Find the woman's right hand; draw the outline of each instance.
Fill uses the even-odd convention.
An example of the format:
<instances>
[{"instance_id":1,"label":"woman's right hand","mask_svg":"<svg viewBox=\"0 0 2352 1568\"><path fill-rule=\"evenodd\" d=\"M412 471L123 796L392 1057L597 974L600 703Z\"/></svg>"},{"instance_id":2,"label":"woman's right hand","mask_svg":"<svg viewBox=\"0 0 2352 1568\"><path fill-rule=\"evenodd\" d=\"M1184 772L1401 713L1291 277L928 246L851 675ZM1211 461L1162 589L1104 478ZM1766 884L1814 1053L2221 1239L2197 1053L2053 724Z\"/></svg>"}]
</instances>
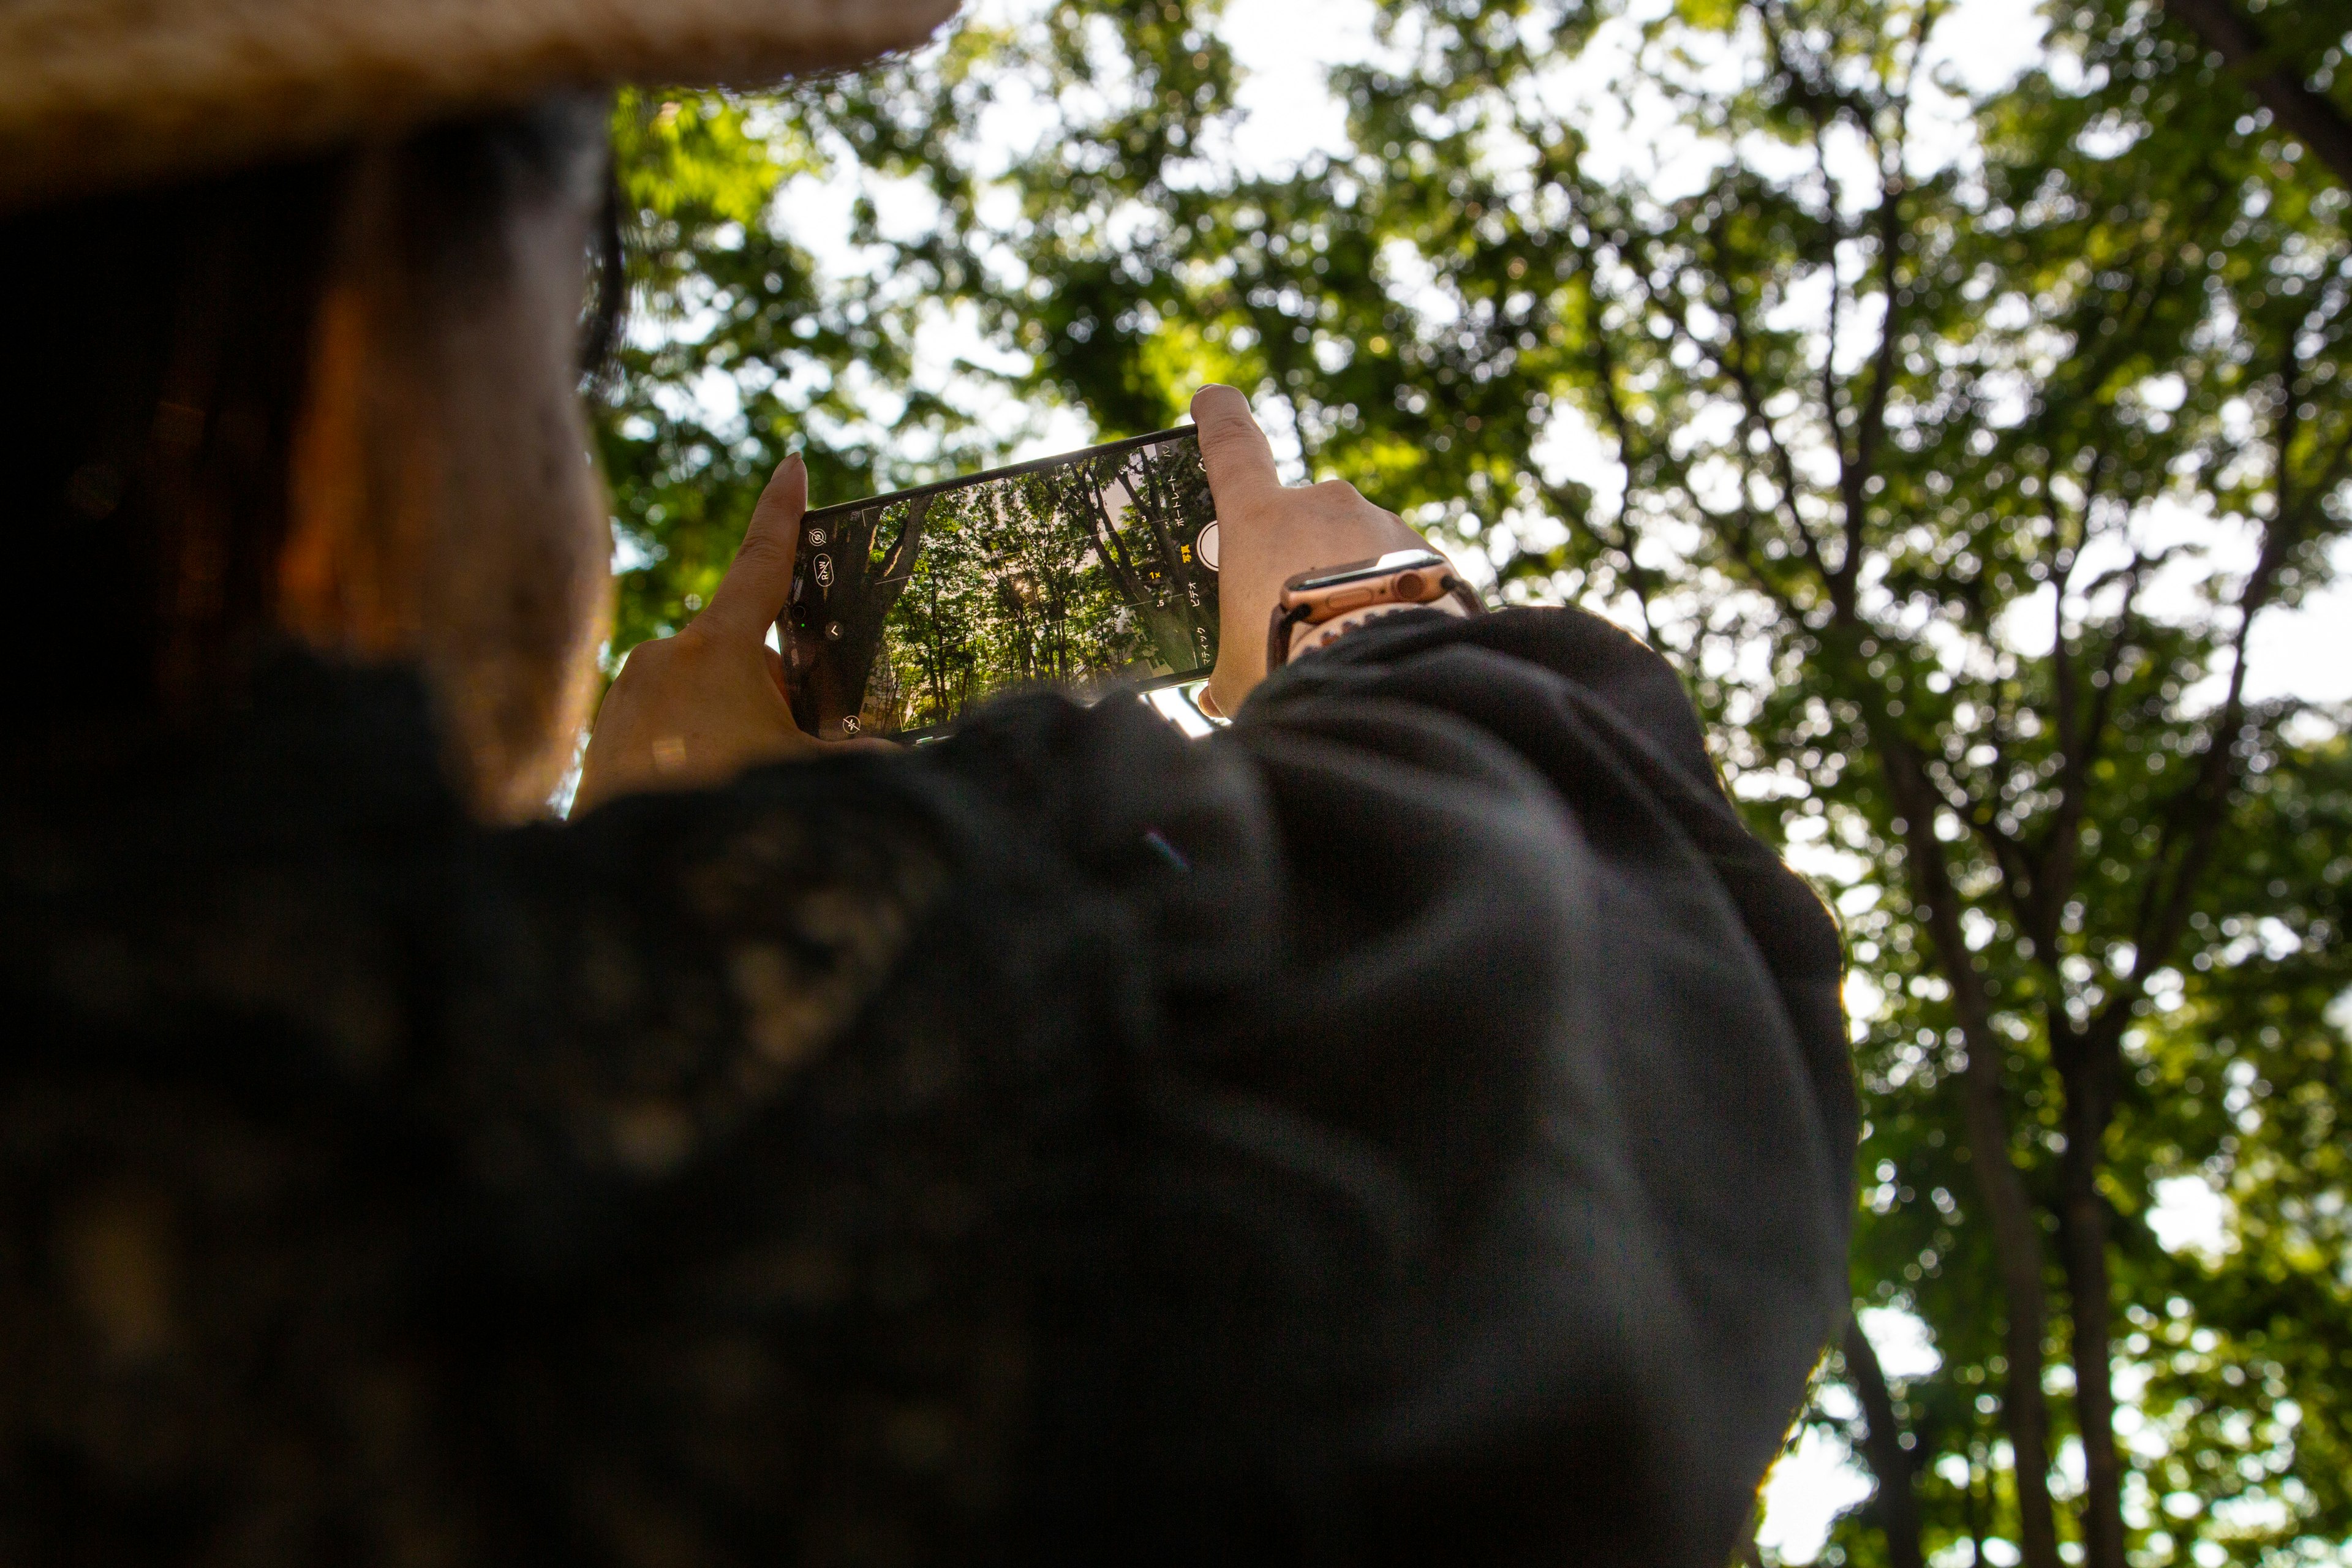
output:
<instances>
[{"instance_id":1,"label":"woman's right hand","mask_svg":"<svg viewBox=\"0 0 2352 1568\"><path fill-rule=\"evenodd\" d=\"M1235 714L1249 693L1265 677L1267 627L1286 580L1304 571L1378 557L1394 550L1430 547L1395 514L1367 501L1350 484L1335 479L1296 489L1281 485L1268 442L1241 393L1229 385L1209 384L1196 394L1191 405L1219 522L1220 653L1207 690L1217 711Z\"/></svg>"}]
</instances>

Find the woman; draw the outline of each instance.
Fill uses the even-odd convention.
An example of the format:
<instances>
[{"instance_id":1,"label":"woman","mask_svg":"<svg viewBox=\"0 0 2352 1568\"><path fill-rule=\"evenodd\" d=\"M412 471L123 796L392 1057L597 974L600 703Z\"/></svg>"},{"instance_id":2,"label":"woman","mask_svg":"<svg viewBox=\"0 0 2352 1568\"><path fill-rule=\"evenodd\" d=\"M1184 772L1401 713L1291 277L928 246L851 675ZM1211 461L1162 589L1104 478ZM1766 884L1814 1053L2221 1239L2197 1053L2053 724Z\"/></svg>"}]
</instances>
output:
<instances>
[{"instance_id":1,"label":"woman","mask_svg":"<svg viewBox=\"0 0 2352 1568\"><path fill-rule=\"evenodd\" d=\"M1002 702L920 753L819 748L793 732L759 640L782 603L805 476L780 470L722 590L686 633L635 653L604 705L572 823L533 823L581 721L607 595L604 513L573 395L581 267L604 190L601 82L768 77L917 42L940 18L931 4L616 0L366 7L336 0L159 1L0 11L0 281L17 317L5 414L11 542L32 621L0 822L9 1042L0 1058L0 1563L1511 1562L1714 1565L1732 1546L1817 1352L1841 1317L1852 1140L1834 933L1818 901L1738 826L1672 672L1636 641L1571 610L1394 615L1269 673L1263 628L1281 579L1413 539L1345 485L1285 490L1239 394L1211 387L1194 404L1225 539L1221 737L1188 744L1135 703Z\"/></svg>"}]
</instances>

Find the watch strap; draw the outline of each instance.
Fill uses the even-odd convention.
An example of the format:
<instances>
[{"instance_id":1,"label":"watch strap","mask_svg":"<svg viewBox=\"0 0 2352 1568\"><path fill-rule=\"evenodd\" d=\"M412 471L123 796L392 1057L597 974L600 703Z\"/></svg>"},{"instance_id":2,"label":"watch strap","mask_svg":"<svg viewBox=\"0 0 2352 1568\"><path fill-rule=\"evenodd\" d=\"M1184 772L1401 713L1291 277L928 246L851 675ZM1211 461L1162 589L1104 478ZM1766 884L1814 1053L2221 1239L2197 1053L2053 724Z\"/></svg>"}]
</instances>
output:
<instances>
[{"instance_id":1,"label":"watch strap","mask_svg":"<svg viewBox=\"0 0 2352 1568\"><path fill-rule=\"evenodd\" d=\"M1467 618L1469 611L1451 594L1425 603L1381 603L1360 607L1319 623L1293 622L1289 630L1285 663L1307 654L1323 649L1350 631L1387 616L1414 610L1433 610L1457 618Z\"/></svg>"}]
</instances>

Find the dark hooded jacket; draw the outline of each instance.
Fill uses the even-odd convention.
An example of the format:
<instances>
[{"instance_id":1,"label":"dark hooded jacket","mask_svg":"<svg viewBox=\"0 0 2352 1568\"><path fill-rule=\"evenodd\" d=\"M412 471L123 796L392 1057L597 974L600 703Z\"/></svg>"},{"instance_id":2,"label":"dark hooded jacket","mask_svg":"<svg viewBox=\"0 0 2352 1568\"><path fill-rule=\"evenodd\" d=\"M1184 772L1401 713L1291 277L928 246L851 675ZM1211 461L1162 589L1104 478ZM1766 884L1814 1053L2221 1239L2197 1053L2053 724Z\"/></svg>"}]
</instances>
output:
<instances>
[{"instance_id":1,"label":"dark hooded jacket","mask_svg":"<svg viewBox=\"0 0 2352 1568\"><path fill-rule=\"evenodd\" d=\"M1854 1134L1833 925L1815 896L1741 826L1668 666L1605 622L1557 610L1393 617L1275 677L1224 734L1189 742L1133 700L1008 700L918 752L769 767L717 792L628 798L570 824L498 832L470 825L442 779L422 689L407 675L282 664L236 722L205 734L93 729L8 763L0 832L6 1044L0 1047L0 1564L23 1565L1478 1563L1718 1568L1842 1314Z\"/></svg>"}]
</instances>

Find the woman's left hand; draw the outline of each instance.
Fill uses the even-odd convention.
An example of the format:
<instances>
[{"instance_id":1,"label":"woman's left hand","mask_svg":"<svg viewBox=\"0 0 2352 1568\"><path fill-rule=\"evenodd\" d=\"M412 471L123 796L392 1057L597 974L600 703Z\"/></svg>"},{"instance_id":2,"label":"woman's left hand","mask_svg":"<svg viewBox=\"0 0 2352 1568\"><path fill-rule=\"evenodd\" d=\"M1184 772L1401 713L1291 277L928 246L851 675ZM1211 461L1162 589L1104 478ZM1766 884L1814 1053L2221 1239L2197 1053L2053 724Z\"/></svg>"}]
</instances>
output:
<instances>
[{"instance_id":1,"label":"woman's left hand","mask_svg":"<svg viewBox=\"0 0 2352 1568\"><path fill-rule=\"evenodd\" d=\"M781 656L766 643L767 633L788 600L801 521L807 503L807 474L801 458L786 458L761 496L739 552L707 606L677 635L634 647L604 700L593 730L572 808L575 816L618 795L652 790L692 788L719 783L757 763L815 752L821 744L799 731L785 697Z\"/></svg>"}]
</instances>

